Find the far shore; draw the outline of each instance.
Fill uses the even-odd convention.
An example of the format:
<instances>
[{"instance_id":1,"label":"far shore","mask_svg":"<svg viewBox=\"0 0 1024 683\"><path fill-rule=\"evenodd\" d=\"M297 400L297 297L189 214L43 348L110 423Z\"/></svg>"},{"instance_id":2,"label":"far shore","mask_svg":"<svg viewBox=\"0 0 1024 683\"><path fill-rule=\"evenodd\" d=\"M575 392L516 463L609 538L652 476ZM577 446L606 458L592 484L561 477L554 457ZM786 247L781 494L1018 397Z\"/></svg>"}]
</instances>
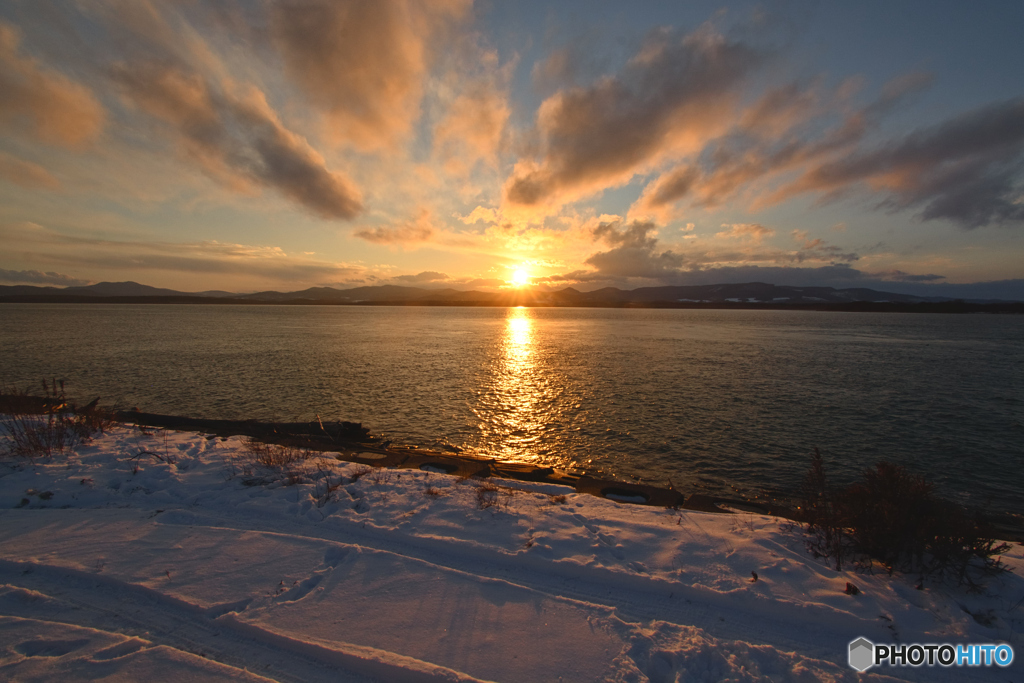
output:
<instances>
[{"instance_id":1,"label":"far shore","mask_svg":"<svg viewBox=\"0 0 1024 683\"><path fill-rule=\"evenodd\" d=\"M444 301L419 300L365 301L299 299L271 300L193 296L153 296L29 295L0 295L0 304L118 304L283 306L394 306L484 308L505 308L519 306L533 308L673 309L712 310L773 310L839 312L968 314L978 313L1001 314L1024 314L1024 302L976 303L962 301L924 302L915 303L858 301L835 303L801 303L722 301L705 302L689 301L653 301L649 302L621 301L576 302L571 304L518 300L514 297L501 301L486 300Z\"/></svg>"}]
</instances>

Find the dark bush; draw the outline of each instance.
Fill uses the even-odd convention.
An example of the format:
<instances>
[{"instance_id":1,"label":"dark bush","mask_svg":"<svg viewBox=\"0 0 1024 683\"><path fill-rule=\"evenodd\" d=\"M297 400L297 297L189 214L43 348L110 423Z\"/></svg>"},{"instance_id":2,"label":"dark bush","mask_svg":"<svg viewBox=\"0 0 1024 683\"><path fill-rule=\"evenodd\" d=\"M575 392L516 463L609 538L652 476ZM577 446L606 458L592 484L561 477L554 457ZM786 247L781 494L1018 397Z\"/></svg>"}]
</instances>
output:
<instances>
[{"instance_id":1,"label":"dark bush","mask_svg":"<svg viewBox=\"0 0 1024 683\"><path fill-rule=\"evenodd\" d=\"M959 584L977 588L986 577L1007 570L998 557L1011 547L993 540L991 526L982 515L937 496L931 482L899 465L883 462L864 472L862 480L840 490L832 489L827 480L821 455L816 449L806 478L803 510L809 534L808 548L818 557L827 557L835 562L837 571L851 557L862 567L870 568L876 561L887 570L953 579Z\"/></svg>"},{"instance_id":2,"label":"dark bush","mask_svg":"<svg viewBox=\"0 0 1024 683\"><path fill-rule=\"evenodd\" d=\"M840 497L828 482L820 452L815 448L811 466L805 476L802 510L809 534L808 548L816 557L825 557L834 561L837 570L841 570L844 563L849 542L844 532L844 518Z\"/></svg>"}]
</instances>

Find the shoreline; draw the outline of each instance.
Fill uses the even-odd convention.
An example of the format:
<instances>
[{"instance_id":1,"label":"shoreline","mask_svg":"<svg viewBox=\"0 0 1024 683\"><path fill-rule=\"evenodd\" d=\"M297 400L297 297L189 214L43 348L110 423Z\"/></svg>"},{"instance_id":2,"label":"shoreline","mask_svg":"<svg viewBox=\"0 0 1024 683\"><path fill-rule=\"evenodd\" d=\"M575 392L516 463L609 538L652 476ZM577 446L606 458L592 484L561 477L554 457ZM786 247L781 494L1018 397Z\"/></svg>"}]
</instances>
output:
<instances>
[{"instance_id":1,"label":"shoreline","mask_svg":"<svg viewBox=\"0 0 1024 683\"><path fill-rule=\"evenodd\" d=\"M338 460L372 466L441 473L468 479L499 478L572 487L578 493L630 504L722 514L748 513L766 515L802 524L805 520L798 507L775 501L767 502L679 491L675 489L594 477L587 473L485 457L435 451L412 445L392 445L388 442L381 443L362 423L342 422L277 423L180 417L135 411L118 411L115 416L118 421L133 425L217 435L221 437L244 436L268 443L332 452ZM1024 519L998 513L986 513L1001 540L1024 543Z\"/></svg>"},{"instance_id":2,"label":"shoreline","mask_svg":"<svg viewBox=\"0 0 1024 683\"><path fill-rule=\"evenodd\" d=\"M484 478L493 477L570 486L579 492L629 503L729 514L728 506L799 521L799 511L782 505L680 492L674 489L593 477L586 473L484 457L436 451L412 445L392 445L388 442L381 443L361 423L343 422L277 423L195 418L120 410L115 416L119 422L182 431L190 431L221 436L243 436L278 445L315 449L335 453L338 459L374 466L439 472L465 478Z\"/></svg>"},{"instance_id":3,"label":"shoreline","mask_svg":"<svg viewBox=\"0 0 1024 683\"><path fill-rule=\"evenodd\" d=\"M221 437L241 436L265 443L335 454L336 460L375 467L441 473L464 479L496 478L568 487L579 493L627 504L722 514L759 514L785 519L800 524L806 521L796 500L783 495L764 500L677 490L670 484L668 488L592 475L585 470L551 467L470 454L438 451L411 444L395 444L374 434L360 423L345 421L276 422L199 418L144 412L133 409L96 413L115 422L141 429L147 427ZM35 396L0 394L0 413L46 414L55 411L54 399ZM987 519L1000 539L1024 544L1024 516L979 509L978 513ZM88 414L95 409L94 404L79 409L74 403L66 403L73 414Z\"/></svg>"}]
</instances>

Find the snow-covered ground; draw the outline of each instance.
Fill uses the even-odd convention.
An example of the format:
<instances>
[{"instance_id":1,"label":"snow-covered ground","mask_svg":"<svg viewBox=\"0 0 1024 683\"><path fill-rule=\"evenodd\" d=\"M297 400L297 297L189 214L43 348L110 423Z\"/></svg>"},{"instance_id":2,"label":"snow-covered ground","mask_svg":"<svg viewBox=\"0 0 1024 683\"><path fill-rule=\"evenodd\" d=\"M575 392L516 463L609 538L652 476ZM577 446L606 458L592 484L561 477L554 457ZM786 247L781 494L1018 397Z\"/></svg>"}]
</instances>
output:
<instances>
[{"instance_id":1,"label":"snow-covered ground","mask_svg":"<svg viewBox=\"0 0 1024 683\"><path fill-rule=\"evenodd\" d=\"M848 642L861 635L876 643L1010 643L1024 657L1024 556L1016 543L1003 560L1018 571L991 581L984 595L930 584L916 591L916 578L836 571L808 555L801 532L779 519L749 514L709 514L630 505L575 493L571 488L502 480L466 480L424 471L374 469L329 458L305 460L302 476L281 476L251 466L243 439L137 430L123 425L66 455L33 462L4 460L0 472L0 679L6 680L499 681L827 681L859 678L846 664ZM1020 681L1023 663L1004 668L876 668L863 675L872 679ZM861 589L859 596L844 593L848 581Z\"/></svg>"}]
</instances>

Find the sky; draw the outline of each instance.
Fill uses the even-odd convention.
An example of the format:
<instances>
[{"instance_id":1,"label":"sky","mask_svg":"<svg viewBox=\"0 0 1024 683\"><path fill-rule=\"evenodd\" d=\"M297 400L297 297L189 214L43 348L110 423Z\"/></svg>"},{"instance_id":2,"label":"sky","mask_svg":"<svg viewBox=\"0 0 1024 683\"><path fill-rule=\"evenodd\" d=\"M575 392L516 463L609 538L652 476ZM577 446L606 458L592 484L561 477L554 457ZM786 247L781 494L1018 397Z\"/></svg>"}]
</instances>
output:
<instances>
[{"instance_id":1,"label":"sky","mask_svg":"<svg viewBox=\"0 0 1024 683\"><path fill-rule=\"evenodd\" d=\"M761 281L780 285L865 286L892 291L1024 299L1024 40L1024 4L1015 0L863 2L506 2L499 0L5 0L0 9L0 284L71 285L130 280L186 291L256 291L389 284L492 290L518 285L582 289Z\"/></svg>"}]
</instances>

